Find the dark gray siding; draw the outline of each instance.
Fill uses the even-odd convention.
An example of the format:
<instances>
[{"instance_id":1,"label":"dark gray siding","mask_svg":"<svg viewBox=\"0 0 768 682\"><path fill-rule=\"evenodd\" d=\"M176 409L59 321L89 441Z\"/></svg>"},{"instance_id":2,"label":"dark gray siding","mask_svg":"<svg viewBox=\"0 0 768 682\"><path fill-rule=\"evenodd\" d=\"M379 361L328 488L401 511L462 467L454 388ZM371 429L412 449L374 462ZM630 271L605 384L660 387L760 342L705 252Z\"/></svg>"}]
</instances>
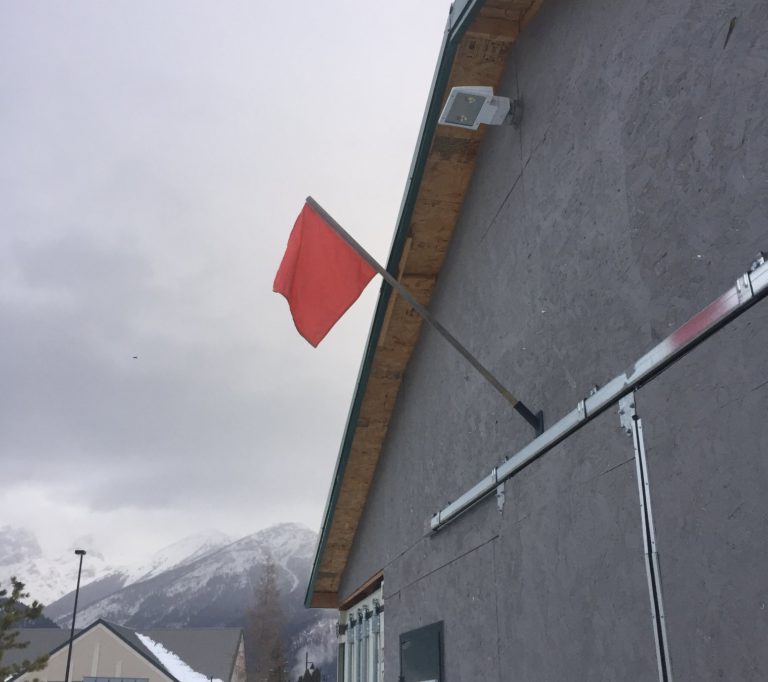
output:
<instances>
[{"instance_id":1,"label":"dark gray siding","mask_svg":"<svg viewBox=\"0 0 768 682\"><path fill-rule=\"evenodd\" d=\"M437 316L534 409L543 408L549 424L573 408L593 384L607 381L730 286L768 240L768 10L766 2L656 2L547 0L515 46L501 94L520 94L526 103L523 127L490 129L432 305ZM342 586L344 596L381 568L385 570L387 680L396 680L398 633L438 620L445 621L446 680L657 680L631 439L621 433L613 409L510 481L503 516L489 498L436 536L427 535L428 517L531 439L530 428L439 338L425 329L404 381L385 447ZM676 682L709 679L768 680L768 524L765 500L768 489L768 303L762 303L639 393L638 404L645 428L672 659Z\"/></svg>"},{"instance_id":2,"label":"dark gray siding","mask_svg":"<svg viewBox=\"0 0 768 682\"><path fill-rule=\"evenodd\" d=\"M677 680L768 680L768 649L760 643L768 640L768 424L768 301L751 311L639 393L638 406L644 420L668 624L668 630Z\"/></svg>"}]
</instances>

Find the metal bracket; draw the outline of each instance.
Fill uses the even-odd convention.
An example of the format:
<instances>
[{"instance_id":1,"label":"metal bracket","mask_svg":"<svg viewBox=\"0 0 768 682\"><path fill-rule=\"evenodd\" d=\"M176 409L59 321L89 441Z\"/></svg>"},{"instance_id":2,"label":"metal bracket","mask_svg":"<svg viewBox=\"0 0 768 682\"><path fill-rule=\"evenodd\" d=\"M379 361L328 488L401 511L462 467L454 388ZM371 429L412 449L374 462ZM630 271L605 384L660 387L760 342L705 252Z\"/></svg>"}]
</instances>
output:
<instances>
[{"instance_id":1,"label":"metal bracket","mask_svg":"<svg viewBox=\"0 0 768 682\"><path fill-rule=\"evenodd\" d=\"M499 513L503 513L505 502L505 484L503 481L496 489L496 500Z\"/></svg>"},{"instance_id":2,"label":"metal bracket","mask_svg":"<svg viewBox=\"0 0 768 682\"><path fill-rule=\"evenodd\" d=\"M576 410L577 415L576 416L577 421L583 421L586 417L586 403L583 399L578 402Z\"/></svg>"},{"instance_id":3,"label":"metal bracket","mask_svg":"<svg viewBox=\"0 0 768 682\"><path fill-rule=\"evenodd\" d=\"M637 414L634 390L619 400L619 417L622 430L632 437L635 456L635 465L642 524L644 551L654 636L656 648L659 682L672 682L672 671L665 619L660 571L651 501L651 495L642 421Z\"/></svg>"},{"instance_id":4,"label":"metal bracket","mask_svg":"<svg viewBox=\"0 0 768 682\"><path fill-rule=\"evenodd\" d=\"M750 277L748 273L745 273L738 278L735 285L738 301L741 304L749 300L753 294Z\"/></svg>"},{"instance_id":5,"label":"metal bracket","mask_svg":"<svg viewBox=\"0 0 768 682\"><path fill-rule=\"evenodd\" d=\"M503 481L496 487L496 501L498 510L500 514L503 513L505 502L505 481L501 480ZM497 470L495 467L492 473L498 477ZM507 461L508 457L505 457L505 461Z\"/></svg>"},{"instance_id":6,"label":"metal bracket","mask_svg":"<svg viewBox=\"0 0 768 682\"><path fill-rule=\"evenodd\" d=\"M754 272L763 265L764 265L768 256L767 252L759 251L755 259L752 263L749 270L750 273Z\"/></svg>"},{"instance_id":7,"label":"metal bracket","mask_svg":"<svg viewBox=\"0 0 768 682\"><path fill-rule=\"evenodd\" d=\"M509 111L506 116L504 122L512 125L515 129L519 128L522 122L523 114L523 103L522 99L512 99L510 102L510 106Z\"/></svg>"},{"instance_id":8,"label":"metal bracket","mask_svg":"<svg viewBox=\"0 0 768 682\"><path fill-rule=\"evenodd\" d=\"M534 429L537 436L542 434L544 430L544 420L543 411L540 411L534 414L523 402L518 400L517 402L513 407Z\"/></svg>"},{"instance_id":9,"label":"metal bracket","mask_svg":"<svg viewBox=\"0 0 768 682\"><path fill-rule=\"evenodd\" d=\"M619 415L621 427L629 437L633 434L633 421L636 415L634 392L624 397L619 401Z\"/></svg>"}]
</instances>

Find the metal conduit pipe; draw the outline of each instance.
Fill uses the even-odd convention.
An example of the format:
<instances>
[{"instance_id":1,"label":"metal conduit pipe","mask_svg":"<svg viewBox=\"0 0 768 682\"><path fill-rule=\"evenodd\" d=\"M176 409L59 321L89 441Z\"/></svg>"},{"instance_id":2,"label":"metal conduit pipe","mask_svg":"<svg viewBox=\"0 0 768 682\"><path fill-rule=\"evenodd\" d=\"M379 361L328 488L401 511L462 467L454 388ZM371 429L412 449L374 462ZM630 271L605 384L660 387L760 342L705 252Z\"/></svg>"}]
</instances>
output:
<instances>
[{"instance_id":1,"label":"metal conduit pipe","mask_svg":"<svg viewBox=\"0 0 768 682\"><path fill-rule=\"evenodd\" d=\"M753 263L750 270L738 278L734 285L633 364L627 371L619 375L578 403L577 407L558 421L518 452L496 467L484 478L454 501L432 516L430 523L431 530L435 532L493 492L499 485L574 433L609 407L631 392L657 375L768 294L768 265L765 254L761 253Z\"/></svg>"}]
</instances>

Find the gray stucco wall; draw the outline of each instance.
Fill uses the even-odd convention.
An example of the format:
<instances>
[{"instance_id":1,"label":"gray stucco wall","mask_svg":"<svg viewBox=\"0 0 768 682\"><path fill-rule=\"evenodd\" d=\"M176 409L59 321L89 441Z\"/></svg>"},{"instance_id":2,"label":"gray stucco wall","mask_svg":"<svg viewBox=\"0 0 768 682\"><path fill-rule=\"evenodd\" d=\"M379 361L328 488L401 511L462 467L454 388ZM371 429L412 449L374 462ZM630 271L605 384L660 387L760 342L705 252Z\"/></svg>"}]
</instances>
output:
<instances>
[{"instance_id":1,"label":"gray stucco wall","mask_svg":"<svg viewBox=\"0 0 768 682\"><path fill-rule=\"evenodd\" d=\"M760 249L768 249L768 10L765 2L547 0L515 46L500 94L520 95L526 104L523 126L490 129L432 305L433 312L519 395L551 423L574 407L594 383L604 383L730 286ZM386 680L398 679L398 634L430 622L445 621L445 680L657 680L631 440L621 432L613 409L509 481L503 514L487 499L436 536L426 533L430 516L531 439L530 428L439 338L426 329L406 374L385 447L342 586L343 597L383 567L386 610ZM768 302L763 302L638 393L638 408L644 421L674 680L768 680L768 363Z\"/></svg>"}]
</instances>

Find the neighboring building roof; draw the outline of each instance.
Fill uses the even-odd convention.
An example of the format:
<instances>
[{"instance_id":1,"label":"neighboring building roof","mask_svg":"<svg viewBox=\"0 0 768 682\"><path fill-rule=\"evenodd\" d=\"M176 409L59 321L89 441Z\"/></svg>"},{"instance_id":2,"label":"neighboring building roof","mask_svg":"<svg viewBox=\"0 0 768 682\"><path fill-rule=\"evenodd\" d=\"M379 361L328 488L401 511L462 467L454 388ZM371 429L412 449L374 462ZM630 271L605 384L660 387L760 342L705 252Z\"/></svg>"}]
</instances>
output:
<instances>
[{"instance_id":1,"label":"neighboring building roof","mask_svg":"<svg viewBox=\"0 0 768 682\"><path fill-rule=\"evenodd\" d=\"M211 678L227 681L231 679L235 664L242 633L241 628L185 628L183 629L156 629L140 630L141 634L145 635L174 653L195 670Z\"/></svg>"},{"instance_id":2,"label":"neighboring building roof","mask_svg":"<svg viewBox=\"0 0 768 682\"><path fill-rule=\"evenodd\" d=\"M69 631L59 628L29 628L20 630L19 642L28 642L28 646L23 649L13 649L3 652L3 662L7 664L21 663L24 659L33 660L41 656L49 654L58 649L69 640Z\"/></svg>"},{"instance_id":3,"label":"neighboring building roof","mask_svg":"<svg viewBox=\"0 0 768 682\"><path fill-rule=\"evenodd\" d=\"M158 657L139 639L137 631L105 621L99 620L91 626L96 625L100 623L113 632L155 666L169 676L172 680L177 680L177 677L173 675Z\"/></svg>"},{"instance_id":4,"label":"neighboring building roof","mask_svg":"<svg viewBox=\"0 0 768 682\"><path fill-rule=\"evenodd\" d=\"M543 0L456 0L451 10L445 36L404 195L387 269L396 275L423 305L429 304L475 165L484 132L437 125L437 119L450 88L459 85L499 85L510 49L521 27L528 22ZM371 484L405 370L419 338L421 321L404 301L391 295L391 288L385 285L380 293L337 462L305 601L308 607L339 607L338 589Z\"/></svg>"}]
</instances>

